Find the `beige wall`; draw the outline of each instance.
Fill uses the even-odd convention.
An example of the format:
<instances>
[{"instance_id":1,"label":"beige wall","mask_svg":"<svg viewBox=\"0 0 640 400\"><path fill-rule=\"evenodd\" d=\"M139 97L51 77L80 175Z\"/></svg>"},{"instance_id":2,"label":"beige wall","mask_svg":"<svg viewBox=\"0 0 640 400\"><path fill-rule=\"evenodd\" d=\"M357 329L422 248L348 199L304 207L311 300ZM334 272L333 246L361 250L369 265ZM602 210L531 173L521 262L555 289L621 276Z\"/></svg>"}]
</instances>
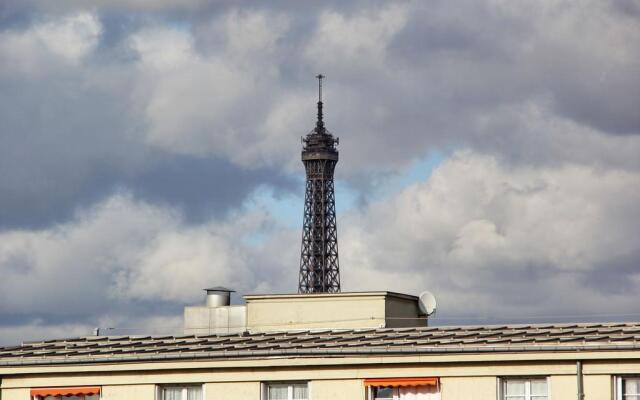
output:
<instances>
[{"instance_id":1,"label":"beige wall","mask_svg":"<svg viewBox=\"0 0 640 400\"><path fill-rule=\"evenodd\" d=\"M497 378L493 377L443 377L441 380L441 400L496 400L497 386Z\"/></svg>"},{"instance_id":2,"label":"beige wall","mask_svg":"<svg viewBox=\"0 0 640 400\"><path fill-rule=\"evenodd\" d=\"M0 398L3 400L29 400L30 396L30 390L26 388L21 388L19 389L1 389L1 394Z\"/></svg>"},{"instance_id":3,"label":"beige wall","mask_svg":"<svg viewBox=\"0 0 640 400\"><path fill-rule=\"evenodd\" d=\"M591 376L587 375L583 377L583 386L585 394L584 400L601 400L605 399L607 400L612 399L612 379L611 375L595 375ZM640 370L636 371L640 373Z\"/></svg>"},{"instance_id":4,"label":"beige wall","mask_svg":"<svg viewBox=\"0 0 640 400\"><path fill-rule=\"evenodd\" d=\"M550 396L552 400L570 400L577 399L577 379L575 375L567 375L563 376L551 376L549 380L549 388Z\"/></svg>"},{"instance_id":5,"label":"beige wall","mask_svg":"<svg viewBox=\"0 0 640 400\"><path fill-rule=\"evenodd\" d=\"M371 296L355 295L349 296L343 295L338 297L315 296L306 298L302 301L298 298L271 298L251 300L247 295L247 326L250 331L258 331L333 328L347 328L384 327L385 319L385 295Z\"/></svg>"},{"instance_id":6,"label":"beige wall","mask_svg":"<svg viewBox=\"0 0 640 400\"><path fill-rule=\"evenodd\" d=\"M103 400L153 400L155 384L205 383L206 400L260 400L260 381L285 381L290 380L311 381L312 400L363 400L365 393L363 383L364 378L419 377L435 376L441 378L442 400L496 400L497 376L550 376L550 400L577 400L576 364L574 360L469 362L433 362L434 358L424 357L421 362L412 363L413 358L395 359L377 357L375 363L365 365L365 359L361 359L360 364L348 364L349 358L319 359L287 359L253 360L261 363L242 367L212 368L210 362L190 362L191 369L187 369L184 363L169 363L173 368L155 363L155 370L144 370L142 365L128 364L111 364L112 368L128 367L130 371L88 371L74 371L64 370L65 366L51 367L44 373L22 373L16 368L10 374L5 370L2 374L2 400L28 400L29 388L59 386L103 386ZM584 363L584 378L585 400L611 400L611 376L623 373L640 373L640 356L633 360L622 360L618 358L592 360ZM312 363L332 361L330 365ZM287 361L290 365L276 365ZM556 357L562 357L563 353L557 353Z\"/></svg>"},{"instance_id":7,"label":"beige wall","mask_svg":"<svg viewBox=\"0 0 640 400\"><path fill-rule=\"evenodd\" d=\"M152 400L155 396L155 385L121 385L117 386L102 386L102 399L107 400L143 400L147 399Z\"/></svg>"},{"instance_id":8,"label":"beige wall","mask_svg":"<svg viewBox=\"0 0 640 400\"><path fill-rule=\"evenodd\" d=\"M260 400L260 393L261 387L260 382L238 382L236 383L215 383L205 384L205 388L206 400ZM112 400L106 398L102 400Z\"/></svg>"},{"instance_id":9,"label":"beige wall","mask_svg":"<svg viewBox=\"0 0 640 400\"><path fill-rule=\"evenodd\" d=\"M498 382L496 377L490 376L482 377L441 377L440 381L441 385L442 400L496 400ZM310 389L313 400L365 400L365 393L363 379L351 379L315 380L311 379ZM205 400L260 400L261 384L258 380L251 382L225 382L205 383ZM155 400L155 385L150 384L142 385L102 385L102 400ZM611 377L607 375L584 376L585 400L611 400ZM571 400L577 398L576 375L550 376L550 400ZM2 389L1 400L29 400L29 388ZM158 382L164 381L160 378Z\"/></svg>"},{"instance_id":10,"label":"beige wall","mask_svg":"<svg viewBox=\"0 0 640 400\"><path fill-rule=\"evenodd\" d=\"M419 318L418 298L415 296L390 292L343 292L339 293L292 294L284 295L250 295L244 296L247 302L247 326L250 331L353 328L426 326L426 321ZM190 311L186 310L186 316Z\"/></svg>"},{"instance_id":11,"label":"beige wall","mask_svg":"<svg viewBox=\"0 0 640 400\"><path fill-rule=\"evenodd\" d=\"M358 380L324 380L312 381L310 385L311 398L315 400L325 399L338 400L365 400L365 388L364 390L363 380L356 379Z\"/></svg>"}]
</instances>

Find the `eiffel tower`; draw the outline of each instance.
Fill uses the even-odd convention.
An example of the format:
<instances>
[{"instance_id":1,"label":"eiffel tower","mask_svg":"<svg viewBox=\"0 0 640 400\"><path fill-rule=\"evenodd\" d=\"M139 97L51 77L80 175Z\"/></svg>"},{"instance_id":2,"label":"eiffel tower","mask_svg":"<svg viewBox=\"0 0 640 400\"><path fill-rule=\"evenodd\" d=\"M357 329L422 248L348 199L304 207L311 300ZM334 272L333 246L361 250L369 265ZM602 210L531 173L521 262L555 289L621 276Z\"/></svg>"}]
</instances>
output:
<instances>
[{"instance_id":1,"label":"eiffel tower","mask_svg":"<svg viewBox=\"0 0 640 400\"><path fill-rule=\"evenodd\" d=\"M306 184L299 281L298 293L331 293L340 292L340 284L334 186L334 170L338 160L338 152L335 146L340 142L325 128L323 120L322 83L324 75L317 75L319 98L317 105L317 120L315 128L303 138L302 160L306 171Z\"/></svg>"}]
</instances>

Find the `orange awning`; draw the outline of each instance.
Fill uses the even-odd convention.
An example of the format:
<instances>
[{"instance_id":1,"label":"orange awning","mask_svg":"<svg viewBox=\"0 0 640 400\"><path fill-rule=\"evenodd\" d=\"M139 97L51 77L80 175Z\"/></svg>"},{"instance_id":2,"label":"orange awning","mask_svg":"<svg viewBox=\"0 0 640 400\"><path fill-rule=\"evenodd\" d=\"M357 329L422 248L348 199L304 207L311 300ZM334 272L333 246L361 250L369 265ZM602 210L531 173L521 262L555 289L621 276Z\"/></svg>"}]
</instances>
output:
<instances>
[{"instance_id":1,"label":"orange awning","mask_svg":"<svg viewBox=\"0 0 640 400\"><path fill-rule=\"evenodd\" d=\"M417 386L438 386L438 378L434 377L427 377L425 378L379 378L365 379L364 383L365 386L388 387Z\"/></svg>"},{"instance_id":2,"label":"orange awning","mask_svg":"<svg viewBox=\"0 0 640 400\"><path fill-rule=\"evenodd\" d=\"M100 394L100 387L65 387L61 388L49 388L31 389L31 396L39 396L43 397L50 396L70 396L87 395L91 395Z\"/></svg>"}]
</instances>

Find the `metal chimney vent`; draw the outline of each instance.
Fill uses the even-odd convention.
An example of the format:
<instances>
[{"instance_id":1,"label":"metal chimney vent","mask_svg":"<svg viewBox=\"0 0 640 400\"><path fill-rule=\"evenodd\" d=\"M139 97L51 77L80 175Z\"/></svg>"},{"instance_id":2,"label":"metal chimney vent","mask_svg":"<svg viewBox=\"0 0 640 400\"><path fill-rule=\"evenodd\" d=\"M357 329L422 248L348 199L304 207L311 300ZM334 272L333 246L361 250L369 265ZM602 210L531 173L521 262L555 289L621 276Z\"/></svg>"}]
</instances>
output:
<instances>
[{"instance_id":1,"label":"metal chimney vent","mask_svg":"<svg viewBox=\"0 0 640 400\"><path fill-rule=\"evenodd\" d=\"M214 287L212 288L204 289L206 292L206 305L209 307L221 307L230 305L230 293L236 291L222 287Z\"/></svg>"}]
</instances>

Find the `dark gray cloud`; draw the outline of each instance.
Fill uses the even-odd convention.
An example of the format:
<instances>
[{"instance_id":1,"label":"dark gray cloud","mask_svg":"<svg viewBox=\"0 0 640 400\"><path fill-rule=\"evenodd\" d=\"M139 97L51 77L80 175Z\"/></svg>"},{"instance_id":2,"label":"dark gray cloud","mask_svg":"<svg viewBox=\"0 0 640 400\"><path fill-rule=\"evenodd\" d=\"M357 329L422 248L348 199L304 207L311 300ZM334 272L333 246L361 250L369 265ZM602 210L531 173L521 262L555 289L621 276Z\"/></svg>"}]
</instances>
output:
<instances>
[{"instance_id":1,"label":"dark gray cloud","mask_svg":"<svg viewBox=\"0 0 640 400\"><path fill-rule=\"evenodd\" d=\"M242 207L243 200L260 185L273 185L277 193L281 191L285 192L299 189L296 180L272 168L250 169L240 169L227 161L205 157L172 156L137 177L127 185L137 197L152 203L161 203L180 208L189 222L201 222L210 218L223 216L228 212Z\"/></svg>"},{"instance_id":2,"label":"dark gray cloud","mask_svg":"<svg viewBox=\"0 0 640 400\"><path fill-rule=\"evenodd\" d=\"M0 224L3 228L22 226L40 226L66 219L71 215L75 207L92 203L111 191L118 177L127 174L127 166L133 164L130 159L144 156L144 149L131 147L125 137L127 108L117 101L117 97L91 90L81 89L82 83L75 78L61 74L53 74L42 78L25 79L5 77L1 78L0 117L3 121L0 139L0 187L3 194L0 198Z\"/></svg>"},{"instance_id":3,"label":"dark gray cloud","mask_svg":"<svg viewBox=\"0 0 640 400\"><path fill-rule=\"evenodd\" d=\"M182 208L186 214L195 218L208 213L219 215L240 205L244 197L260 184L272 185L285 190L291 185L286 175L272 167L258 168L241 168L222 157L214 158L169 153L147 145L142 137L144 121L137 114L131 99L131 90L136 81L135 55L125 43L129 34L141 24L128 16L104 14L100 20L102 34L93 51L83 64L77 65L54 54L47 54L37 47L35 56L30 49L12 47L14 42L26 41L26 46L39 47L42 40L27 30L12 27L5 33L4 46L7 57L0 78L2 93L0 97L0 182L0 229L42 227L68 220L78 208L87 207L119 190L131 190L149 201L169 203ZM23 61L31 70L17 70L12 63Z\"/></svg>"},{"instance_id":4,"label":"dark gray cloud","mask_svg":"<svg viewBox=\"0 0 640 400\"><path fill-rule=\"evenodd\" d=\"M621 0L619 1L613 2L613 5L618 11L627 16L634 17L640 17L640 4L633 0Z\"/></svg>"}]
</instances>

